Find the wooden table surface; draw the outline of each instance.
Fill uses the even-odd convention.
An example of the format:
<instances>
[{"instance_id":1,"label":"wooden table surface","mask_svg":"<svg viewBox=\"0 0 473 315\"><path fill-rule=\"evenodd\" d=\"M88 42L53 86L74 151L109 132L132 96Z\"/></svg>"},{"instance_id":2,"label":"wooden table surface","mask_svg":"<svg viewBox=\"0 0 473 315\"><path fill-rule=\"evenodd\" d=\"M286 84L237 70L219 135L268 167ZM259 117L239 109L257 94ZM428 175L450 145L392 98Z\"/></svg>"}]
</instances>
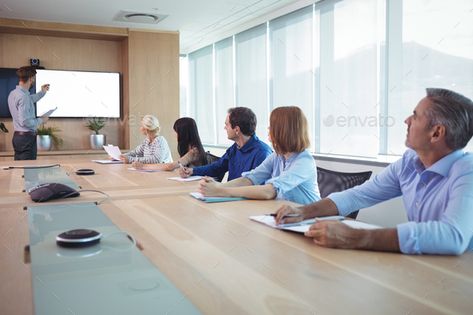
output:
<instances>
[{"instance_id":1,"label":"wooden table surface","mask_svg":"<svg viewBox=\"0 0 473 315\"><path fill-rule=\"evenodd\" d=\"M83 159L68 159L62 166L82 188L100 190L109 194L112 198L99 206L117 226L135 237L144 247L143 253L205 314L454 314L471 314L473 307L473 253L467 253L459 257L427 256L410 256L399 254L319 248L303 235L273 229L249 220L248 216L273 212L283 201L244 201L207 204L192 198L187 194L197 188L197 182L186 183L171 181L166 178L177 175L169 172L143 173L129 171L127 165L99 165ZM27 216L22 206L32 203L27 194L23 192L22 170L0 170L0 227L2 252L0 260L0 314L32 314L31 275L28 264L23 264L23 248L28 242ZM100 200L101 195L83 192L80 197L61 202L74 202ZM79 168L93 168L97 174L93 176L77 176L72 172ZM45 164L43 160L27 164ZM0 166L14 164L1 161Z\"/></svg>"}]
</instances>

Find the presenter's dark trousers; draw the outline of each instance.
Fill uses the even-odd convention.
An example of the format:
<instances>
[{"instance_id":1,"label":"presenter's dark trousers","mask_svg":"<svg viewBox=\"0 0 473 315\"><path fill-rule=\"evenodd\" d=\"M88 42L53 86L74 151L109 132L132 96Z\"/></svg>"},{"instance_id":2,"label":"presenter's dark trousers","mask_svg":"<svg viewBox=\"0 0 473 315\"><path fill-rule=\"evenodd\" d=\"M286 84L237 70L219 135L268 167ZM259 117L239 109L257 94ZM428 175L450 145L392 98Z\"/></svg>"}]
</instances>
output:
<instances>
[{"instance_id":1,"label":"presenter's dark trousers","mask_svg":"<svg viewBox=\"0 0 473 315\"><path fill-rule=\"evenodd\" d=\"M15 131L13 137L12 142L15 153L14 156L14 160L36 160L37 156L37 149L36 132L21 132Z\"/></svg>"}]
</instances>

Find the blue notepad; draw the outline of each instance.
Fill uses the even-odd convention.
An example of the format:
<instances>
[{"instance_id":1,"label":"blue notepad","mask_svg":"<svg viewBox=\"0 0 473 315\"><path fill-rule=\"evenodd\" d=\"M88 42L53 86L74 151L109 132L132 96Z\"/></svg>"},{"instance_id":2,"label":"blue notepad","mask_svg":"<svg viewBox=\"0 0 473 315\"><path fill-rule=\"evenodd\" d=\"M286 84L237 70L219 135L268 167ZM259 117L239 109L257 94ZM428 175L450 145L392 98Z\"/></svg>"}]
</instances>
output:
<instances>
[{"instance_id":1,"label":"blue notepad","mask_svg":"<svg viewBox=\"0 0 473 315\"><path fill-rule=\"evenodd\" d=\"M239 197L206 197L201 194L202 193L196 192L191 192L190 195L195 198L199 200L203 201L207 203L211 203L224 202L234 201L245 200L245 198Z\"/></svg>"}]
</instances>

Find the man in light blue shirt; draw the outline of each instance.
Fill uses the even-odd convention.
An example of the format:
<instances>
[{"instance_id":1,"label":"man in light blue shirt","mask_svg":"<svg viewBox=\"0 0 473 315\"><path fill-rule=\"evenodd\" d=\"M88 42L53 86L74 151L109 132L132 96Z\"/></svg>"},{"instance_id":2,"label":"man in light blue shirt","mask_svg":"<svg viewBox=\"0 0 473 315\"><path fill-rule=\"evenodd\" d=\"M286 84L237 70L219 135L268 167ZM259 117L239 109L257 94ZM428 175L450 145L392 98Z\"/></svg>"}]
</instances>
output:
<instances>
[{"instance_id":1,"label":"man in light blue shirt","mask_svg":"<svg viewBox=\"0 0 473 315\"><path fill-rule=\"evenodd\" d=\"M10 92L8 99L9 109L13 119L14 133L12 140L15 153L14 160L36 160L37 153L36 140L36 132L38 125L44 123L48 120L48 116L43 116L36 119L35 110L35 103L43 97L49 89L49 84L42 85L40 93L30 95L29 89L35 84L35 78L36 72L35 68L31 66L22 67L17 70L17 75L19 79L19 83L14 90Z\"/></svg>"},{"instance_id":2,"label":"man in light blue shirt","mask_svg":"<svg viewBox=\"0 0 473 315\"><path fill-rule=\"evenodd\" d=\"M299 208L284 206L278 210L276 219L278 223L294 222L313 217L338 214L346 215L361 208L367 207L395 197L402 196L409 222L400 224L395 229L355 230L339 222L325 221L315 223L305 235L313 238L316 244L327 247L393 251L408 254L440 254L459 255L468 250L473 250L473 155L462 151L473 135L473 104L471 100L457 93L442 89L427 89L427 96L420 101L414 111L405 121L408 126L406 144L409 148L400 160L392 164L371 180L360 186L341 192L332 194L318 202ZM290 213L297 213L299 217L285 217Z\"/></svg>"}]
</instances>

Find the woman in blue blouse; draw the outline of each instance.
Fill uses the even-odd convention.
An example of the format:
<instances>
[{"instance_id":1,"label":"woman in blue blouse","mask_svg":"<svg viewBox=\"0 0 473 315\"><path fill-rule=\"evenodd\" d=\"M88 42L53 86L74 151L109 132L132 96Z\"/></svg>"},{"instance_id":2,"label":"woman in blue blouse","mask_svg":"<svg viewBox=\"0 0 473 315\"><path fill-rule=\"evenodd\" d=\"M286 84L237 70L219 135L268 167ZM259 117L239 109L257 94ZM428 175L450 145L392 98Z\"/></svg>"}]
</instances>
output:
<instances>
[{"instance_id":1,"label":"woman in blue blouse","mask_svg":"<svg viewBox=\"0 0 473 315\"><path fill-rule=\"evenodd\" d=\"M295 106L274 108L270 116L269 139L272 143L275 152L266 158L258 167L251 171L243 173L241 178L235 179L226 183L218 183L207 177L201 180L199 190L205 196L242 197L253 199L280 199L292 201L301 204L307 204L319 200L320 196L317 183L317 177L315 161L307 149L310 145L308 133L308 126L306 118L300 108Z\"/></svg>"}]
</instances>

